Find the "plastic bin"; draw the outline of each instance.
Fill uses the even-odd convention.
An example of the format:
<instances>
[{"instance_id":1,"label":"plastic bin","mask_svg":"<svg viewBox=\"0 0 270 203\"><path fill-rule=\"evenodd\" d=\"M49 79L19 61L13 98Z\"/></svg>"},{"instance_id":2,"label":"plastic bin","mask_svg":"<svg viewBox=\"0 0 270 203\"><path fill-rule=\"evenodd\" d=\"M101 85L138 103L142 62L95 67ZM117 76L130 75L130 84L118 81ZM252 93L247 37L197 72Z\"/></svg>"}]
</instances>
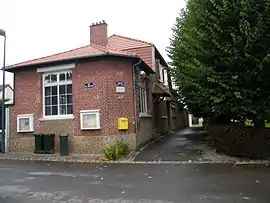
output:
<instances>
[{"instance_id":1,"label":"plastic bin","mask_svg":"<svg viewBox=\"0 0 270 203\"><path fill-rule=\"evenodd\" d=\"M55 150L54 149L54 139L55 135L53 134L46 134L42 135L45 137L43 137L44 141L43 139L44 143L44 153L49 154L53 154Z\"/></svg>"},{"instance_id":2,"label":"plastic bin","mask_svg":"<svg viewBox=\"0 0 270 203\"><path fill-rule=\"evenodd\" d=\"M60 156L67 156L69 155L68 142L68 134L63 134L59 136L60 142Z\"/></svg>"},{"instance_id":3,"label":"plastic bin","mask_svg":"<svg viewBox=\"0 0 270 203\"><path fill-rule=\"evenodd\" d=\"M40 154L44 153L44 148L43 139L43 135L41 134L34 134L35 138L35 151L34 153Z\"/></svg>"}]
</instances>

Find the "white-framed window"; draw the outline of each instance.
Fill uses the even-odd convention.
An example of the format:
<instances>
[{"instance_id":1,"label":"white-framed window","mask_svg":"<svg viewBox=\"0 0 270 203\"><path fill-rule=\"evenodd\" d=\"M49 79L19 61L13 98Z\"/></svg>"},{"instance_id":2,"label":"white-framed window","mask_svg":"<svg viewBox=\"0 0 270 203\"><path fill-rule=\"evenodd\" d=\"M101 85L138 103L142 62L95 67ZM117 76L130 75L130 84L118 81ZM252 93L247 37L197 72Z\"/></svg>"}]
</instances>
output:
<instances>
[{"instance_id":1,"label":"white-framed window","mask_svg":"<svg viewBox=\"0 0 270 203\"><path fill-rule=\"evenodd\" d=\"M139 92L139 112L145 114L147 114L147 86L146 79L142 78L140 79Z\"/></svg>"},{"instance_id":2,"label":"white-framed window","mask_svg":"<svg viewBox=\"0 0 270 203\"><path fill-rule=\"evenodd\" d=\"M47 118L71 116L73 115L72 94L72 72L73 71L70 70L66 71L61 71L57 72L43 73L43 112L44 118Z\"/></svg>"},{"instance_id":3,"label":"white-framed window","mask_svg":"<svg viewBox=\"0 0 270 203\"><path fill-rule=\"evenodd\" d=\"M167 70L164 69L164 82L163 80L164 85L168 85L168 77Z\"/></svg>"},{"instance_id":4,"label":"white-framed window","mask_svg":"<svg viewBox=\"0 0 270 203\"><path fill-rule=\"evenodd\" d=\"M168 76L167 71L164 66L162 66L159 62L159 73L160 71L159 75L159 79L164 85L168 85Z\"/></svg>"},{"instance_id":5,"label":"white-framed window","mask_svg":"<svg viewBox=\"0 0 270 203\"><path fill-rule=\"evenodd\" d=\"M17 132L33 132L34 130L34 115L32 114L21 114L23 115L18 115L17 118Z\"/></svg>"},{"instance_id":6,"label":"white-framed window","mask_svg":"<svg viewBox=\"0 0 270 203\"><path fill-rule=\"evenodd\" d=\"M159 78L162 83L164 82L164 69L162 65L160 63L159 68L160 74L160 78Z\"/></svg>"},{"instance_id":7,"label":"white-framed window","mask_svg":"<svg viewBox=\"0 0 270 203\"><path fill-rule=\"evenodd\" d=\"M91 130L100 129L100 110L83 110L81 111L80 112L80 122L81 130Z\"/></svg>"}]
</instances>

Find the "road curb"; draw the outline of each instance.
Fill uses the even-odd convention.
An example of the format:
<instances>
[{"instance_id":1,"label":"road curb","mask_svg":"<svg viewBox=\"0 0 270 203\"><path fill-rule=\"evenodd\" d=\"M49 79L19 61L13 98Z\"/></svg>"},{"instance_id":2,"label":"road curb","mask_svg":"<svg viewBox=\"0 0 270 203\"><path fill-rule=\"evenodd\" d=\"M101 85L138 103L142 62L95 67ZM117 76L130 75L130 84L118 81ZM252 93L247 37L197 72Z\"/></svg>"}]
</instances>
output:
<instances>
[{"instance_id":1,"label":"road curb","mask_svg":"<svg viewBox=\"0 0 270 203\"><path fill-rule=\"evenodd\" d=\"M0 160L4 160L25 161L30 161L51 162L63 162L72 163L93 164L132 164L137 165L135 164L154 165L178 165L199 164L223 164L242 165L270 165L270 161L136 161L128 160L112 161L94 160L88 159L74 160L62 158L61 159L37 158L17 157L6 157L0 156Z\"/></svg>"}]
</instances>

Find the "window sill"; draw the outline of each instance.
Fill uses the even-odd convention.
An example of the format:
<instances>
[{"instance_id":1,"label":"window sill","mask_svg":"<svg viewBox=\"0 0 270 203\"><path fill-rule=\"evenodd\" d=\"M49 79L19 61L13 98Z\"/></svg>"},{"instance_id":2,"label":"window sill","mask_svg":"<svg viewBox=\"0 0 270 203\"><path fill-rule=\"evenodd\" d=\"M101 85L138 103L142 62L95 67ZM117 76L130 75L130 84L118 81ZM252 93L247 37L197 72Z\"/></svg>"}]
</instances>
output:
<instances>
[{"instance_id":1,"label":"window sill","mask_svg":"<svg viewBox=\"0 0 270 203\"><path fill-rule=\"evenodd\" d=\"M97 127L99 128L81 128L82 131L88 131L101 130L101 128Z\"/></svg>"},{"instance_id":2,"label":"window sill","mask_svg":"<svg viewBox=\"0 0 270 203\"><path fill-rule=\"evenodd\" d=\"M141 118L151 118L152 116L152 115L145 113L140 113L139 116Z\"/></svg>"},{"instance_id":3,"label":"window sill","mask_svg":"<svg viewBox=\"0 0 270 203\"><path fill-rule=\"evenodd\" d=\"M74 115L70 115L68 116L56 116L48 117L44 117L38 120L40 120L40 121L55 120L67 120L74 119Z\"/></svg>"},{"instance_id":4,"label":"window sill","mask_svg":"<svg viewBox=\"0 0 270 203\"><path fill-rule=\"evenodd\" d=\"M33 133L34 131L35 130L32 130L28 131L17 131L17 133Z\"/></svg>"}]
</instances>

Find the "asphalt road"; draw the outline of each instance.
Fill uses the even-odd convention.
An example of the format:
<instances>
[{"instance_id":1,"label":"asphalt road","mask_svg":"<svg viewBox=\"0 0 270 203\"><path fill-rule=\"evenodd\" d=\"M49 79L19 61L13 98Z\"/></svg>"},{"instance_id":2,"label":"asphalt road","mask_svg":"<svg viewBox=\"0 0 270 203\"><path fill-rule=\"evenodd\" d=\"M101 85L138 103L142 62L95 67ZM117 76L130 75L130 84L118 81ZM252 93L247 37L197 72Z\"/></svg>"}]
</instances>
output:
<instances>
[{"instance_id":1,"label":"asphalt road","mask_svg":"<svg viewBox=\"0 0 270 203\"><path fill-rule=\"evenodd\" d=\"M161 202L200 203L270 203L270 167L265 165L249 166L236 166L225 164L210 164L168 165L133 165L129 164L91 165L63 163L29 162L17 161L0 161L0 203L41 203L66 202L70 203L107 202Z\"/></svg>"},{"instance_id":2,"label":"asphalt road","mask_svg":"<svg viewBox=\"0 0 270 203\"><path fill-rule=\"evenodd\" d=\"M202 141L204 137L205 139L206 132L199 128L186 128L180 131L170 134L158 140L149 146L140 153L135 159L137 161L189 161L189 160L193 161L197 161L201 160L208 161L203 159L204 152L202 146Z\"/></svg>"}]
</instances>

